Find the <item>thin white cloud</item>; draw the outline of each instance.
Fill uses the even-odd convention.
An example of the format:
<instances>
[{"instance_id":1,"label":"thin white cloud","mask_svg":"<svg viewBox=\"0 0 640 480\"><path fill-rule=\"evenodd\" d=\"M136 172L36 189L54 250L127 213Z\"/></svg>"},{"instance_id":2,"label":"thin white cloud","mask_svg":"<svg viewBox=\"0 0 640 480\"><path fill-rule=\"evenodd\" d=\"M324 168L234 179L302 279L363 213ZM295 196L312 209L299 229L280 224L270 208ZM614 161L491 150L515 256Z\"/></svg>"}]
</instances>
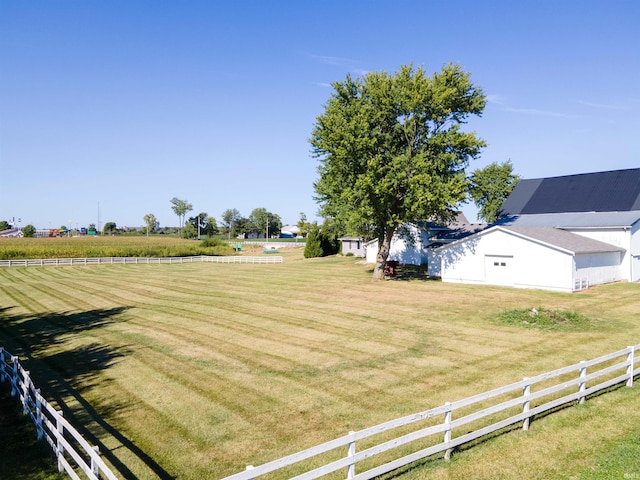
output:
<instances>
[{"instance_id":1,"label":"thin white cloud","mask_svg":"<svg viewBox=\"0 0 640 480\"><path fill-rule=\"evenodd\" d=\"M486 96L488 104L489 103L490 103L498 105L504 105L505 101L504 97L498 94L487 94Z\"/></svg>"},{"instance_id":2,"label":"thin white cloud","mask_svg":"<svg viewBox=\"0 0 640 480\"><path fill-rule=\"evenodd\" d=\"M354 59L346 57L342 57L322 55L307 53L306 55L313 60L326 65L340 67L357 76L363 76L370 72L369 70L363 69L357 66L359 62Z\"/></svg>"},{"instance_id":3,"label":"thin white cloud","mask_svg":"<svg viewBox=\"0 0 640 480\"><path fill-rule=\"evenodd\" d=\"M531 115L551 117L562 118L581 118L581 115L572 114L563 112L558 112L545 110L524 108L516 108L508 107L501 110L514 113L519 113L527 115Z\"/></svg>"},{"instance_id":4,"label":"thin white cloud","mask_svg":"<svg viewBox=\"0 0 640 480\"><path fill-rule=\"evenodd\" d=\"M601 109L622 110L627 110L631 108L631 107L624 105L620 104L608 103L609 104L603 103L598 103L579 100L578 103L585 106Z\"/></svg>"},{"instance_id":5,"label":"thin white cloud","mask_svg":"<svg viewBox=\"0 0 640 480\"><path fill-rule=\"evenodd\" d=\"M327 65L338 66L349 66L355 63L355 60L349 58L312 54L308 54L309 57L319 62Z\"/></svg>"}]
</instances>

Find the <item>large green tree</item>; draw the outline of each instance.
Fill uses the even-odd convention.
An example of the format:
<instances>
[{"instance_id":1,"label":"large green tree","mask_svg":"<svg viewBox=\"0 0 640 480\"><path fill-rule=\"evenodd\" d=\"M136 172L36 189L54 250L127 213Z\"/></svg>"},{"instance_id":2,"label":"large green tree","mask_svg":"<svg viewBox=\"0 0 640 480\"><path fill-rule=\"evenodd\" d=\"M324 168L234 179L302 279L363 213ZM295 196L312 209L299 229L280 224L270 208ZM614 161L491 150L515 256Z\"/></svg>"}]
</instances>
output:
<instances>
[{"instance_id":1,"label":"large green tree","mask_svg":"<svg viewBox=\"0 0 640 480\"><path fill-rule=\"evenodd\" d=\"M464 133L461 128L471 114L481 116L487 100L482 90L471 82L470 76L457 65L449 64L429 77L422 68L405 65L396 73L372 72L360 78L346 77L345 81L333 83L334 91L326 104L324 113L317 117L310 141L315 156L319 161L319 178L314 185L321 215L343 224L353 233L362 234L367 230L379 240L379 252L373 278L381 279L394 231L403 223L435 218L445 220L454 216L457 206L466 198L468 180L464 171L470 160L477 157L486 143L473 133Z\"/></svg>"},{"instance_id":2,"label":"large green tree","mask_svg":"<svg viewBox=\"0 0 640 480\"><path fill-rule=\"evenodd\" d=\"M500 210L505 200L511 193L520 180L519 176L513 173L513 166L510 160L502 164L494 162L484 168L474 170L471 176L471 182L469 186L469 195L479 209L478 216L491 224L500 218Z\"/></svg>"},{"instance_id":3,"label":"large green tree","mask_svg":"<svg viewBox=\"0 0 640 480\"><path fill-rule=\"evenodd\" d=\"M115 222L106 222L103 228L103 235L112 234L116 232L117 232L117 226Z\"/></svg>"},{"instance_id":4,"label":"large green tree","mask_svg":"<svg viewBox=\"0 0 640 480\"><path fill-rule=\"evenodd\" d=\"M182 229L186 213L194 209L192 206L187 200L178 199L176 196L171 199L172 208L173 212L178 216L179 220L179 226L180 238L182 238Z\"/></svg>"},{"instance_id":5,"label":"large green tree","mask_svg":"<svg viewBox=\"0 0 640 480\"><path fill-rule=\"evenodd\" d=\"M194 230L198 236L205 235L208 237L212 237L214 235L218 233L218 229L216 219L210 216L205 212L201 212L198 216L189 218L187 223L192 225L194 228Z\"/></svg>"},{"instance_id":6,"label":"large green tree","mask_svg":"<svg viewBox=\"0 0 640 480\"><path fill-rule=\"evenodd\" d=\"M36 235L36 229L33 225L29 224L22 228L23 237L28 238L34 238Z\"/></svg>"},{"instance_id":7,"label":"large green tree","mask_svg":"<svg viewBox=\"0 0 640 480\"><path fill-rule=\"evenodd\" d=\"M282 222L280 216L270 212L263 208L255 208L248 217L249 227L249 231L255 233L259 236L265 233L265 237L278 236L282 227Z\"/></svg>"}]
</instances>

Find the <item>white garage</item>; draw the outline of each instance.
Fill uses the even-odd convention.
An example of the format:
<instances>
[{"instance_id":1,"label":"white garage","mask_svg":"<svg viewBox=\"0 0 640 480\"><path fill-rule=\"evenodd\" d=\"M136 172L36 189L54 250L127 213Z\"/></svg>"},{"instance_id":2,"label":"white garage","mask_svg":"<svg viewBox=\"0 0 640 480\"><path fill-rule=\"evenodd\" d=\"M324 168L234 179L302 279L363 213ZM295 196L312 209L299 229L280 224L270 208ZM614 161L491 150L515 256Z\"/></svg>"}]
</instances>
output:
<instances>
[{"instance_id":1,"label":"white garage","mask_svg":"<svg viewBox=\"0 0 640 480\"><path fill-rule=\"evenodd\" d=\"M433 249L430 253L429 272L431 276L440 276L444 282L455 282L543 289L566 292L580 290L592 285L614 282L623 279L621 262L626 252L624 248L552 227L533 227L495 226L455 242Z\"/></svg>"}]
</instances>

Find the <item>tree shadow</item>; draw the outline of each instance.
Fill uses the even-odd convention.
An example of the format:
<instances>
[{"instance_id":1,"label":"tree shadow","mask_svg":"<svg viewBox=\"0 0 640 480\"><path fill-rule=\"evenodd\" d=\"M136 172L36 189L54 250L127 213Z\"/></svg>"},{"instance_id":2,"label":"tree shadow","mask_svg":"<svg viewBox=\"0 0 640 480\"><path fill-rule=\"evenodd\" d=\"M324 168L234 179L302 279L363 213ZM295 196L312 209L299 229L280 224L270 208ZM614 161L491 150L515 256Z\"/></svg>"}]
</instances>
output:
<instances>
[{"instance_id":1,"label":"tree shadow","mask_svg":"<svg viewBox=\"0 0 640 480\"><path fill-rule=\"evenodd\" d=\"M107 370L130 352L127 346L116 347L94 342L71 349L54 350L56 345L62 345L67 339L86 331L99 329L117 322L124 321L121 316L128 308L95 309L81 312L54 312L43 314L10 314L12 307L2 307L0 311L0 345L13 354L18 356L23 367L29 371L36 388L40 388L47 401L63 411L65 417L87 441L99 447L101 454L114 468L119 477L132 480L139 478L118 457L112 450L125 448L139 459L160 479L175 479L145 452L110 424L107 419L116 415L122 415L128 408L124 401L113 398L96 407L84 398L84 394L99 385L102 391L109 391L108 379L99 373ZM110 435L120 444L117 448L109 449L99 439Z\"/></svg>"}]
</instances>

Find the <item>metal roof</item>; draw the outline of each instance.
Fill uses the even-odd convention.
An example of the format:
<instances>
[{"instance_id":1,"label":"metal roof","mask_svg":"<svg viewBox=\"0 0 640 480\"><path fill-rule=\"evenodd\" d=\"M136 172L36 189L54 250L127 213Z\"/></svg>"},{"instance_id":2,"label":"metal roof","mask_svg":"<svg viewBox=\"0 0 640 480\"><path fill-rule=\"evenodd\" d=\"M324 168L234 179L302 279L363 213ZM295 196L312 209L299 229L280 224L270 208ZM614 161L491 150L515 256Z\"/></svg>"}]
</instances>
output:
<instances>
[{"instance_id":1,"label":"metal roof","mask_svg":"<svg viewBox=\"0 0 640 480\"><path fill-rule=\"evenodd\" d=\"M502 206L501 213L505 215L537 214L571 212L617 212L640 210L640 168L581 174L537 179L521 180Z\"/></svg>"},{"instance_id":2,"label":"metal roof","mask_svg":"<svg viewBox=\"0 0 640 480\"><path fill-rule=\"evenodd\" d=\"M535 214L510 216L500 220L496 225L504 225L536 227L579 228L631 227L640 221L640 209L635 211L615 212L595 212L561 213Z\"/></svg>"}]
</instances>

